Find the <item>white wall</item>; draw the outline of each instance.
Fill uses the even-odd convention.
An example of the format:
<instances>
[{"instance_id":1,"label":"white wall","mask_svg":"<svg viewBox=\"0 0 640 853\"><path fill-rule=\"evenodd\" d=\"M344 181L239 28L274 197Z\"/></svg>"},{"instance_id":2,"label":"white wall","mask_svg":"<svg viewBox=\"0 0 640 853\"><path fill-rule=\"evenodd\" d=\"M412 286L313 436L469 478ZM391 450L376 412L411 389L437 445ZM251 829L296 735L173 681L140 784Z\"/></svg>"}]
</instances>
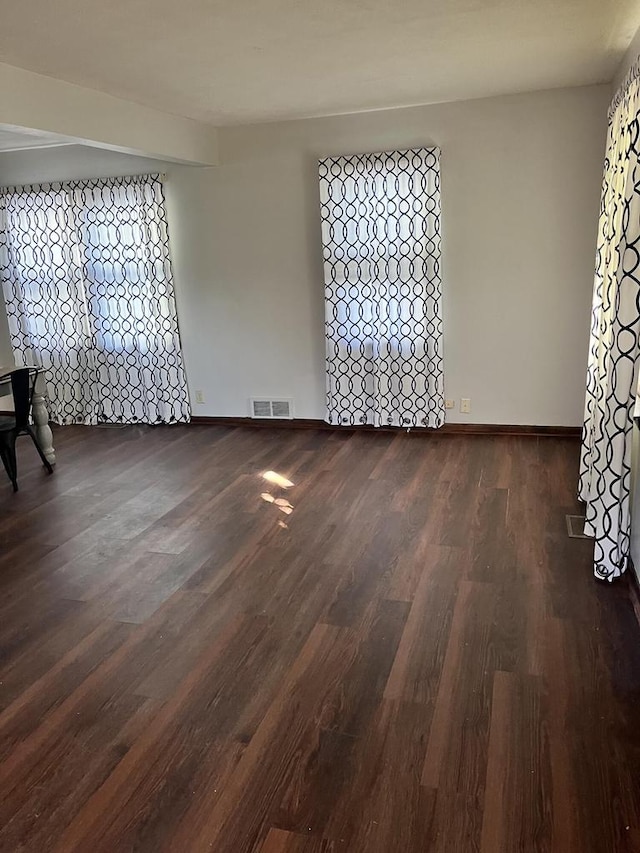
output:
<instances>
[{"instance_id":1,"label":"white wall","mask_svg":"<svg viewBox=\"0 0 640 853\"><path fill-rule=\"evenodd\" d=\"M595 86L389 111L224 129L219 134L222 165L207 169L166 164L166 192L180 323L191 392L202 389L206 403L195 407L195 415L244 416L249 396L266 394L294 397L297 417L322 418L324 401L323 289L316 166L318 156L438 144L442 150L443 248L446 394L452 398L471 397L472 414L447 413L452 422L572 425L581 423L597 219L609 86ZM134 158L116 163L108 151L96 155L62 154L68 148L0 156L0 184L113 174L115 170L149 171L147 164Z\"/></svg>"},{"instance_id":2,"label":"white wall","mask_svg":"<svg viewBox=\"0 0 640 853\"><path fill-rule=\"evenodd\" d=\"M472 415L449 413L451 422L575 425L581 424L597 220L609 87L598 86L406 109L221 130L221 167L205 170L172 170L167 186L183 328L192 389L203 389L206 402L196 414L246 415L248 396L268 394L293 396L299 417L322 418L324 398L323 281L320 244L316 161L318 156L436 144L442 148L443 245L446 395L472 398Z\"/></svg>"},{"instance_id":3,"label":"white wall","mask_svg":"<svg viewBox=\"0 0 640 853\"><path fill-rule=\"evenodd\" d=\"M152 158L147 158L114 151L74 144L57 147L0 152L0 186L18 186L34 183L103 177L114 177L139 174L164 173L170 168L175 168L175 164Z\"/></svg>"}]
</instances>

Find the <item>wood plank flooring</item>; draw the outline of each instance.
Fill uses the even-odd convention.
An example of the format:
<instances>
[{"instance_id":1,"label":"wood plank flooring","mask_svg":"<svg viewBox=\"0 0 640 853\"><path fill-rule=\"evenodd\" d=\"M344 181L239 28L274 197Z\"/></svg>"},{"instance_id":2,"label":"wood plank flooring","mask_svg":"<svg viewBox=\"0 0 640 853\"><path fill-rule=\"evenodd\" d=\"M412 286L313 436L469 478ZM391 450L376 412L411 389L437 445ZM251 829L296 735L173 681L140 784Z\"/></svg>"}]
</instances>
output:
<instances>
[{"instance_id":1,"label":"wood plank flooring","mask_svg":"<svg viewBox=\"0 0 640 853\"><path fill-rule=\"evenodd\" d=\"M0 852L121 853L330 853L627 853L640 850L640 635L627 580L608 586L591 579L590 542L566 537L565 513L576 513L577 442L562 438L433 436L193 426L113 429L70 427L56 430L57 471L47 478L27 442L19 448L19 494L0 480ZM292 488L278 488L260 477L268 469L289 478Z\"/></svg>"}]
</instances>

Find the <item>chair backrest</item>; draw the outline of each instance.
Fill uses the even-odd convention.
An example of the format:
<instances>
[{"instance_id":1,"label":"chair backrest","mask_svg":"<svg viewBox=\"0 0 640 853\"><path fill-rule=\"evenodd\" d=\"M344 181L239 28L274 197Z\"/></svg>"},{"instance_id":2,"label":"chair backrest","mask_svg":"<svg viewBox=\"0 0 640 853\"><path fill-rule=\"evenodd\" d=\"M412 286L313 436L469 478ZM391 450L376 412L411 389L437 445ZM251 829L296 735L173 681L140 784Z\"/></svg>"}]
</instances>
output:
<instances>
[{"instance_id":1,"label":"chair backrest","mask_svg":"<svg viewBox=\"0 0 640 853\"><path fill-rule=\"evenodd\" d=\"M23 429L28 425L30 416L35 385L38 373L38 369L33 367L21 367L11 371L6 375L10 376L14 406L14 414L17 429Z\"/></svg>"}]
</instances>

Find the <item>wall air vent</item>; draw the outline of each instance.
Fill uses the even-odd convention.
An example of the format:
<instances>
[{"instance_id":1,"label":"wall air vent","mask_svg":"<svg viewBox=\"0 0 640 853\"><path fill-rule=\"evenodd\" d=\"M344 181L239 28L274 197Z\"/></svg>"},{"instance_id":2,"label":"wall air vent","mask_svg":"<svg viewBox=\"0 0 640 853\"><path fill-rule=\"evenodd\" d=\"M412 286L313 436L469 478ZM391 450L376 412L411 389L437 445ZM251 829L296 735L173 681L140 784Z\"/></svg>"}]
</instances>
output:
<instances>
[{"instance_id":1,"label":"wall air vent","mask_svg":"<svg viewBox=\"0 0 640 853\"><path fill-rule=\"evenodd\" d=\"M293 408L291 399L280 399L272 400L264 398L253 398L250 400L251 408L251 417L257 419L293 419Z\"/></svg>"}]
</instances>

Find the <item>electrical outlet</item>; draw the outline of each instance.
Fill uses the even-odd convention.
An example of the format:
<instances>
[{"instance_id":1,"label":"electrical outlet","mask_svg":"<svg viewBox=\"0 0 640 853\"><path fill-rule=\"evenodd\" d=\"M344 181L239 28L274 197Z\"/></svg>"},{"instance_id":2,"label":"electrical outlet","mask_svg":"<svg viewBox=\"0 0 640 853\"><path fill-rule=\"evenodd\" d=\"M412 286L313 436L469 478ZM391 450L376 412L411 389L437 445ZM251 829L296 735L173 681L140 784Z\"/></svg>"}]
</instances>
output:
<instances>
[{"instance_id":1,"label":"electrical outlet","mask_svg":"<svg viewBox=\"0 0 640 853\"><path fill-rule=\"evenodd\" d=\"M195 400L197 404L204 404L205 401L203 391L201 390L196 390L195 393Z\"/></svg>"},{"instance_id":2,"label":"electrical outlet","mask_svg":"<svg viewBox=\"0 0 640 853\"><path fill-rule=\"evenodd\" d=\"M450 410L455 408L455 401L451 399L446 399L445 402L445 409Z\"/></svg>"},{"instance_id":3,"label":"electrical outlet","mask_svg":"<svg viewBox=\"0 0 640 853\"><path fill-rule=\"evenodd\" d=\"M468 415L471 411L471 402L470 398L461 398L460 403L460 412Z\"/></svg>"}]
</instances>

